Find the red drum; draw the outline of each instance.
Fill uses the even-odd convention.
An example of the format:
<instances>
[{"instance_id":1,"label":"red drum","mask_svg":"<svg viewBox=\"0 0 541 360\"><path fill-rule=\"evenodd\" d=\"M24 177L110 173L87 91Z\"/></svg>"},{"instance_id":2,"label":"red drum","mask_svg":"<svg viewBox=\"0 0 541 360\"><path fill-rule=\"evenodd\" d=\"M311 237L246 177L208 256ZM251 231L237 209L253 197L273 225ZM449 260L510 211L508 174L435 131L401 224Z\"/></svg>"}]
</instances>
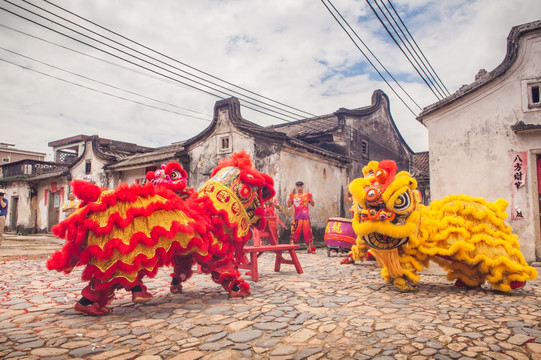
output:
<instances>
[{"instance_id":1,"label":"red drum","mask_svg":"<svg viewBox=\"0 0 541 360\"><path fill-rule=\"evenodd\" d=\"M353 230L351 219L337 217L333 218L329 218L327 221L324 237L327 249L327 254L329 257L332 250L338 253L348 253L351 249L352 245L354 245L356 241L356 235Z\"/></svg>"}]
</instances>

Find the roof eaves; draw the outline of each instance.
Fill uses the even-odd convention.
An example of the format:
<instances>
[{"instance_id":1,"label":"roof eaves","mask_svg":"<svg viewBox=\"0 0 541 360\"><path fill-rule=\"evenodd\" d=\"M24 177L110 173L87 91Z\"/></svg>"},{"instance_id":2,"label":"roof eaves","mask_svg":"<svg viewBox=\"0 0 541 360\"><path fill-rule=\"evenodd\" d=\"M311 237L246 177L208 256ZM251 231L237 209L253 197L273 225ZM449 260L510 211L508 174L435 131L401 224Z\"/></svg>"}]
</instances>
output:
<instances>
[{"instance_id":1,"label":"roof eaves","mask_svg":"<svg viewBox=\"0 0 541 360\"><path fill-rule=\"evenodd\" d=\"M9 176L11 177L0 178L0 181L7 181L16 180L25 179L29 177L29 175L25 174L19 174L21 175Z\"/></svg>"},{"instance_id":2,"label":"roof eaves","mask_svg":"<svg viewBox=\"0 0 541 360\"><path fill-rule=\"evenodd\" d=\"M525 123L521 121L516 124L511 126L511 128L515 134L519 133L530 132L541 130L541 124L525 124Z\"/></svg>"},{"instance_id":3,"label":"roof eaves","mask_svg":"<svg viewBox=\"0 0 541 360\"><path fill-rule=\"evenodd\" d=\"M27 180L29 182L34 182L46 180L59 177L66 176L70 173L68 169L63 169L65 170L56 171L42 174L34 176L28 177Z\"/></svg>"},{"instance_id":4,"label":"roof eaves","mask_svg":"<svg viewBox=\"0 0 541 360\"><path fill-rule=\"evenodd\" d=\"M292 146L305 149L309 152L333 159L342 163L346 164L351 162L351 159L342 155L332 152L326 150L316 146L307 143L301 140L289 137L288 141Z\"/></svg>"},{"instance_id":5,"label":"roof eaves","mask_svg":"<svg viewBox=\"0 0 541 360\"><path fill-rule=\"evenodd\" d=\"M420 114L416 118L419 122L423 123L423 117L436 111L454 102L467 95L476 91L487 84L506 73L516 60L519 52L519 41L522 36L527 33L541 29L541 20L536 21L516 26L512 28L507 38L507 51L502 63L490 72L480 77L471 84L463 86L453 94L439 101L424 108Z\"/></svg>"}]
</instances>

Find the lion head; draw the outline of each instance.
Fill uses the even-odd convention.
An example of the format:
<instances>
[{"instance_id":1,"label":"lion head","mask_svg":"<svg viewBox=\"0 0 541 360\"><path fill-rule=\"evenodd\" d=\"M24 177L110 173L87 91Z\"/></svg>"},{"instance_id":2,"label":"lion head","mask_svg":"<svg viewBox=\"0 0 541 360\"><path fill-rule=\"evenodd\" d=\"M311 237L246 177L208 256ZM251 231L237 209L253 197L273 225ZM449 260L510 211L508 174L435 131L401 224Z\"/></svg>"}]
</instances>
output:
<instances>
[{"instance_id":1,"label":"lion head","mask_svg":"<svg viewBox=\"0 0 541 360\"><path fill-rule=\"evenodd\" d=\"M257 228L261 230L265 228L266 222L264 215L264 203L271 199L275 194L273 179L268 175L260 172L253 167L250 157L244 150L233 154L231 158L227 159L222 159L212 173L210 181L207 182L200 191L213 198L216 207L227 211L232 222L238 222L238 230L240 234L248 231L249 226L253 224Z\"/></svg>"},{"instance_id":2,"label":"lion head","mask_svg":"<svg viewBox=\"0 0 541 360\"><path fill-rule=\"evenodd\" d=\"M417 181L404 171L396 173L397 169L396 162L389 160L384 160L380 162L373 161L363 168L363 178L357 178L350 183L349 190L354 199L355 207L353 226L355 233L362 238L372 248L383 250L390 250L406 243L410 237L416 230L420 214L416 209L417 205L420 201L420 196L417 190Z\"/></svg>"},{"instance_id":3,"label":"lion head","mask_svg":"<svg viewBox=\"0 0 541 360\"><path fill-rule=\"evenodd\" d=\"M177 193L183 192L187 185L187 173L178 162L169 162L169 163L161 165L160 169L153 171L148 171L145 178L156 186L162 186L173 191Z\"/></svg>"}]
</instances>

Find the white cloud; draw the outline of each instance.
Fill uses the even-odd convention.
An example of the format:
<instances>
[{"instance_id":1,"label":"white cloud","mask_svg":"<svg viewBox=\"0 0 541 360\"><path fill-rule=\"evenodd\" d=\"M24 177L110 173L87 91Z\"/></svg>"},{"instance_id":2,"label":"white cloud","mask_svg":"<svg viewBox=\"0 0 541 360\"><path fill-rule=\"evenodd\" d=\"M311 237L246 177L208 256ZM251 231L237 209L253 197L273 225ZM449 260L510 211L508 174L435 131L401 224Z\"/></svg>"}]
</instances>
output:
<instances>
[{"instance_id":1,"label":"white cloud","mask_svg":"<svg viewBox=\"0 0 541 360\"><path fill-rule=\"evenodd\" d=\"M331 113L342 107L351 108L369 106L372 92L380 88L390 97L392 114L403 136L413 150L422 151L428 148L427 132L366 62L363 66L367 73L350 72L365 59L320 2L314 1L212 0L190 1L164 0L155 1L73 0L55 3L83 17L177 60L257 93L316 115ZM148 63L131 59L138 64L174 79L159 79L159 75L37 26L3 10L0 14L0 23L107 61L100 61L0 26L1 47L13 52L0 50L0 114L4 129L0 142L16 144L17 148L50 153L47 142L79 134L93 135L155 147L190 138L208 126L208 122L172 113L177 112L210 119L217 98L181 84L184 80L167 71L180 72L159 62L160 69ZM454 93L462 84L471 83L480 67L490 71L503 60L506 48L506 38L512 26L540 19L541 9L535 0L496 0L452 1L395 0L394 5L430 62L449 90ZM437 100L386 34L364 1L332 1L363 40L422 108ZM264 125L279 123L276 119L242 108L242 114L247 120ZM167 112L109 96L105 92L173 111ZM36 59L88 78L81 78L36 62ZM194 72L170 59L157 56L162 61L184 70ZM99 84L89 79L98 81L145 96L141 97ZM33 19L38 18L4 3L5 8ZM53 76L100 90L94 91L49 77ZM68 15L44 2L38 4L64 17ZM22 69L5 61L29 67L35 71ZM72 32L73 37L98 45ZM125 54L108 49L119 57L128 58ZM91 27L79 19L69 16L75 22ZM149 50L130 44L147 55ZM35 60L23 59L13 51ZM415 113L421 111L410 103ZM219 95L218 90L205 90Z\"/></svg>"}]
</instances>

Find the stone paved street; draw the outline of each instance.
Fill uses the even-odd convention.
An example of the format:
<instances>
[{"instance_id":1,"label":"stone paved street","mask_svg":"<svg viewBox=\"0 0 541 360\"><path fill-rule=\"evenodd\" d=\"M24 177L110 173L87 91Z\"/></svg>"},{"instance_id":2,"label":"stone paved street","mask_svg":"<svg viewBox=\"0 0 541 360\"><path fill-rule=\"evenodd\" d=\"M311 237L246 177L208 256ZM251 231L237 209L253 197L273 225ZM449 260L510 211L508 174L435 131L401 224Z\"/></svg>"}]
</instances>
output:
<instances>
[{"instance_id":1,"label":"stone paved street","mask_svg":"<svg viewBox=\"0 0 541 360\"><path fill-rule=\"evenodd\" d=\"M407 359L415 360L428 359L541 359L541 280L534 280L512 295L499 293L486 286L479 290L466 290L455 288L442 275L422 274L418 292L403 294L384 283L374 262L351 265L339 265L340 258L321 249L313 256L299 250L298 254L305 274L297 274L292 265L282 265L282 272L273 272L274 256L266 253L260 257L260 281L251 283L252 296L242 299L229 299L223 289L204 274L196 274L189 280L181 294L169 294L169 269L162 269L156 278L146 282L154 296L152 301L144 305L133 305L129 292L119 291L111 306L112 314L97 318L74 313L73 306L85 284L80 281L81 268L68 275L46 270L44 258L63 243L49 236L32 236L20 237L8 235L0 251L0 359L136 359L143 360L166 359Z\"/></svg>"}]
</instances>

